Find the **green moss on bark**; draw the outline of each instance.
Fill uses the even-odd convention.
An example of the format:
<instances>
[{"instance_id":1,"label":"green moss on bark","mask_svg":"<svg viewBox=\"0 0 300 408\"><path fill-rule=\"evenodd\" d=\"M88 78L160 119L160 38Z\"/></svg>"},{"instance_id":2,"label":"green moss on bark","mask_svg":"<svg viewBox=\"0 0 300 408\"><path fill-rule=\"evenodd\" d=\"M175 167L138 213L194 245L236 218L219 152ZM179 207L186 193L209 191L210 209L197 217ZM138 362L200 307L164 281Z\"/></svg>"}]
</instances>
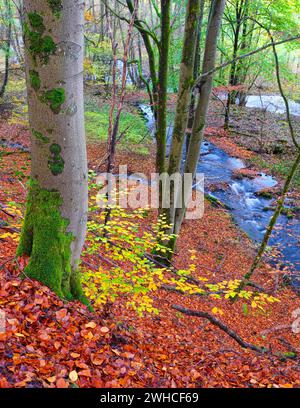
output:
<instances>
[{"instance_id":1,"label":"green moss on bark","mask_svg":"<svg viewBox=\"0 0 300 408\"><path fill-rule=\"evenodd\" d=\"M55 16L58 17L60 17L62 9L63 9L62 1L60 0L47 0L50 8Z\"/></svg>"},{"instance_id":2,"label":"green moss on bark","mask_svg":"<svg viewBox=\"0 0 300 408\"><path fill-rule=\"evenodd\" d=\"M41 97L41 101L48 104L53 112L53 113L57 114L60 112L62 104L64 103L66 98L65 95L65 90L62 88L55 88L44 92L42 96Z\"/></svg>"},{"instance_id":3,"label":"green moss on bark","mask_svg":"<svg viewBox=\"0 0 300 408\"><path fill-rule=\"evenodd\" d=\"M32 129L32 133L35 138L41 142L45 144L47 144L51 141L50 140L47 136L44 136L41 132L35 131L37 130Z\"/></svg>"},{"instance_id":4,"label":"green moss on bark","mask_svg":"<svg viewBox=\"0 0 300 408\"><path fill-rule=\"evenodd\" d=\"M27 48L35 63L37 63L37 57L45 64L47 64L51 55L55 54L57 47L51 36L48 35L44 36L45 28L42 15L41 17L38 13L28 13L28 23L24 23L24 34Z\"/></svg>"},{"instance_id":5,"label":"green moss on bark","mask_svg":"<svg viewBox=\"0 0 300 408\"><path fill-rule=\"evenodd\" d=\"M65 163L62 157L61 156L61 147L57 144L52 144L50 147L50 151L51 155L49 158L48 162L48 166L51 171L53 175L57 176L63 172Z\"/></svg>"},{"instance_id":6,"label":"green moss on bark","mask_svg":"<svg viewBox=\"0 0 300 408\"><path fill-rule=\"evenodd\" d=\"M30 83L32 87L35 91L38 91L40 89L41 85L41 81L38 72L34 70L30 70L29 73Z\"/></svg>"},{"instance_id":7,"label":"green moss on bark","mask_svg":"<svg viewBox=\"0 0 300 408\"><path fill-rule=\"evenodd\" d=\"M37 13L35 12L31 12L33 13L28 13L28 18L30 25L34 31L38 32L41 34L45 31L45 27L43 21L43 17Z\"/></svg>"},{"instance_id":8,"label":"green moss on bark","mask_svg":"<svg viewBox=\"0 0 300 408\"><path fill-rule=\"evenodd\" d=\"M30 259L29 263L25 270L25 276L38 280L47 286L56 293L60 297L68 300L77 299L87 303L82 291L78 272L71 269L71 244L74 238L72 234L66 231L70 222L61 216L60 208L63 202L62 198L59 192L42 189L36 181L30 181L30 188L27 200L26 214L20 241L16 256L28 255Z\"/></svg>"}]
</instances>

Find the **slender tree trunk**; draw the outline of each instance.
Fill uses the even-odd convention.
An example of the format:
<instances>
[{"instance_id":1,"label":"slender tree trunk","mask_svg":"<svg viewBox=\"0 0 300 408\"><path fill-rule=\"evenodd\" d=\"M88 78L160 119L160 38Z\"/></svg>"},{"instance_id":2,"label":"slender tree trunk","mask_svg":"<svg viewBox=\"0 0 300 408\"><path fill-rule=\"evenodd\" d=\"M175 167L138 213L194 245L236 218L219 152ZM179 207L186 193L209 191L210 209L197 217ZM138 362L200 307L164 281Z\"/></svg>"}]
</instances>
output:
<instances>
[{"instance_id":1,"label":"slender tree trunk","mask_svg":"<svg viewBox=\"0 0 300 408\"><path fill-rule=\"evenodd\" d=\"M143 77L143 56L142 49L141 38L140 34L138 34L137 39L137 43L138 53L139 63L137 69L137 80L138 88L142 88L143 84L142 78L141 77L142 75ZM139 74L139 70L141 72L141 76ZM148 95L151 96L152 98L152 95ZM140 66L140 70L139 68Z\"/></svg>"},{"instance_id":2,"label":"slender tree trunk","mask_svg":"<svg viewBox=\"0 0 300 408\"><path fill-rule=\"evenodd\" d=\"M249 12L249 1L247 0L245 2L245 10L243 20L242 41L241 39L240 53L242 54L246 52L247 48L250 48L251 44L252 34L253 30L250 30L250 35L248 32L248 28L249 22L248 18ZM243 84L245 83L249 67L244 61L240 61L237 63L236 74L236 84ZM235 92L235 97L238 101L239 106L245 106L246 100L246 92L242 91Z\"/></svg>"},{"instance_id":3,"label":"slender tree trunk","mask_svg":"<svg viewBox=\"0 0 300 408\"><path fill-rule=\"evenodd\" d=\"M184 40L183 49L180 72L179 89L177 100L173 134L169 162L168 172L170 176L180 171L182 157L182 153L185 136L189 113L189 109L191 97L191 90L193 81L195 53L197 38L197 30L200 7L200 0L188 0L186 12L186 16ZM168 217L170 225L174 223L176 203L174 184L172 184L170 194L171 192L170 207Z\"/></svg>"},{"instance_id":4,"label":"slender tree trunk","mask_svg":"<svg viewBox=\"0 0 300 408\"><path fill-rule=\"evenodd\" d=\"M136 16L135 22L135 26L140 33L144 43L147 52L149 65L150 74L152 85L152 92L150 92L150 87L147 88L149 95L149 97L152 102L151 106L156 120L157 119L158 99L158 81L156 67L156 60L154 51L149 34L145 30L142 24ZM132 0L125 0L128 8L132 15L134 11L134 6Z\"/></svg>"},{"instance_id":5,"label":"slender tree trunk","mask_svg":"<svg viewBox=\"0 0 300 408\"><path fill-rule=\"evenodd\" d=\"M234 37L233 49L232 62L230 70L229 83L230 86L234 86L238 84L238 79L237 70L238 62L234 60L238 54L240 46L239 44L241 31L243 26L245 15L245 1L247 4L247 0L240 0L236 0L236 4L235 27L233 31ZM228 94L226 106L225 119L224 127L226 130L229 126L230 113L230 109L231 105L235 104L236 96L236 91L230 92L229 90Z\"/></svg>"},{"instance_id":6,"label":"slender tree trunk","mask_svg":"<svg viewBox=\"0 0 300 408\"><path fill-rule=\"evenodd\" d=\"M47 0L24 0L25 13L24 32L26 55L26 68L29 114L32 137L31 153L32 157L31 179L26 212L22 233L17 255L27 254L30 258L25 274L44 283L60 296L67 299L79 299L85 302L78 275L78 265L86 233L87 209L87 163L84 130L83 99L83 44L84 14L83 3L70 0L55 1Z\"/></svg>"},{"instance_id":7,"label":"slender tree trunk","mask_svg":"<svg viewBox=\"0 0 300 408\"><path fill-rule=\"evenodd\" d=\"M16 53L19 64L23 65L24 63L24 53L19 41L19 30L16 24L16 20L14 19L12 19L12 43L15 53ZM20 21L21 23L21 18Z\"/></svg>"},{"instance_id":8,"label":"slender tree trunk","mask_svg":"<svg viewBox=\"0 0 300 408\"><path fill-rule=\"evenodd\" d=\"M200 0L200 13L198 25L197 30L197 38L195 51L194 70L194 82L200 74L201 58L201 49L202 29L204 14L205 0ZM196 99L195 94L196 93L192 92L190 105L189 110L189 116L187 128L188 128L188 132L186 132L186 153L188 150L190 138L190 129L192 129L195 113Z\"/></svg>"},{"instance_id":9,"label":"slender tree trunk","mask_svg":"<svg viewBox=\"0 0 300 408\"><path fill-rule=\"evenodd\" d=\"M213 79L213 75L207 75L199 86L200 90L200 93L195 113L195 117L190 140L189 149L187 153L185 169L185 173L189 173L195 176L201 148L204 132L208 109L212 89ZM226 0L213 0L211 7L210 17L208 26L202 72L203 74L212 70L215 68L215 64L217 52L217 43L222 21L223 14ZM186 210L184 203L182 209L177 209L174 226L174 233L177 234L179 233Z\"/></svg>"},{"instance_id":10,"label":"slender tree trunk","mask_svg":"<svg viewBox=\"0 0 300 408\"><path fill-rule=\"evenodd\" d=\"M157 143L156 164L156 169L157 173L161 174L165 172L166 150L166 141L167 119L167 95L169 63L170 27L171 19L170 21L171 0L161 0L161 39L159 53L159 64L158 87L157 119L156 139Z\"/></svg>"},{"instance_id":11,"label":"slender tree trunk","mask_svg":"<svg viewBox=\"0 0 300 408\"><path fill-rule=\"evenodd\" d=\"M4 96L9 77L9 69L10 51L11 47L12 31L12 9L11 7L10 0L6 0L5 3L5 18L6 16L8 27L7 25L5 52L5 67L4 76L2 84L0 91L0 95L1 99Z\"/></svg>"},{"instance_id":12,"label":"slender tree trunk","mask_svg":"<svg viewBox=\"0 0 300 408\"><path fill-rule=\"evenodd\" d=\"M132 14L131 21L128 28L126 39L124 39L124 47L122 75L122 81L121 88L120 97L115 115L115 106L117 95L117 86L115 73L113 76L113 100L110 112L110 119L108 141L109 139L108 154L107 173L112 173L114 168L117 138L118 134L120 121L123 108L124 101L126 94L126 84L128 69L128 58L132 36L132 34L135 18L137 14L138 10L139 2L138 0L134 0L134 10ZM111 37L112 47L114 54L115 60L117 57L117 45L115 42L115 38L112 33Z\"/></svg>"}]
</instances>

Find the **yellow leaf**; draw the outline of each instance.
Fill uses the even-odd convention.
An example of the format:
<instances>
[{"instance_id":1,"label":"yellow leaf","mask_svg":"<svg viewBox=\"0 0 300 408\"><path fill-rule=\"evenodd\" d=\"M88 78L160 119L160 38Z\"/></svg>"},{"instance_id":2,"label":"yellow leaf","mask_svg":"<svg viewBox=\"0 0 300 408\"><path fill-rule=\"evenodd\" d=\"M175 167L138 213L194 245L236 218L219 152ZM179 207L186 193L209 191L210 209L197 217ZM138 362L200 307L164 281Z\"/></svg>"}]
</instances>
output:
<instances>
[{"instance_id":1,"label":"yellow leaf","mask_svg":"<svg viewBox=\"0 0 300 408\"><path fill-rule=\"evenodd\" d=\"M25 337L23 334L19 333L15 333L15 336L20 337Z\"/></svg>"},{"instance_id":2,"label":"yellow leaf","mask_svg":"<svg viewBox=\"0 0 300 408\"><path fill-rule=\"evenodd\" d=\"M222 310L216 307L215 306L212 310L213 315L214 314L218 314L223 315L224 314Z\"/></svg>"},{"instance_id":3,"label":"yellow leaf","mask_svg":"<svg viewBox=\"0 0 300 408\"><path fill-rule=\"evenodd\" d=\"M99 330L103 333L108 333L109 332L109 328L105 327L103 327Z\"/></svg>"},{"instance_id":4,"label":"yellow leaf","mask_svg":"<svg viewBox=\"0 0 300 408\"><path fill-rule=\"evenodd\" d=\"M78 379L78 375L76 371L74 370L69 373L69 378L72 382L76 382Z\"/></svg>"},{"instance_id":5,"label":"yellow leaf","mask_svg":"<svg viewBox=\"0 0 300 408\"><path fill-rule=\"evenodd\" d=\"M92 328L93 329L97 327L95 326L97 326L95 322L90 322L84 326L87 328Z\"/></svg>"}]
</instances>

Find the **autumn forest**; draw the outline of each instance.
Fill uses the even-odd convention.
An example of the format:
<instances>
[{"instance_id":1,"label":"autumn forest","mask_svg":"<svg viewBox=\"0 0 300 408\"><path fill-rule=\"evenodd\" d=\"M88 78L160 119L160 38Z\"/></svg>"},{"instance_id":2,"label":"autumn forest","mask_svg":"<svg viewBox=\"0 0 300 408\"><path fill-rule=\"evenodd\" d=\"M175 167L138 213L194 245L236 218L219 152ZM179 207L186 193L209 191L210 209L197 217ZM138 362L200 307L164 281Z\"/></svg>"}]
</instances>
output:
<instances>
[{"instance_id":1,"label":"autumn forest","mask_svg":"<svg viewBox=\"0 0 300 408\"><path fill-rule=\"evenodd\" d=\"M201 404L201 389L231 388L256 389L300 388L300 0L0 0L0 401L9 403L12 395L4 392L42 388L50 398L52 389L100 389L94 402L134 405L140 395L145 402ZM150 395L133 393L137 390L153 389ZM156 394L157 389L170 389L171 394Z\"/></svg>"}]
</instances>

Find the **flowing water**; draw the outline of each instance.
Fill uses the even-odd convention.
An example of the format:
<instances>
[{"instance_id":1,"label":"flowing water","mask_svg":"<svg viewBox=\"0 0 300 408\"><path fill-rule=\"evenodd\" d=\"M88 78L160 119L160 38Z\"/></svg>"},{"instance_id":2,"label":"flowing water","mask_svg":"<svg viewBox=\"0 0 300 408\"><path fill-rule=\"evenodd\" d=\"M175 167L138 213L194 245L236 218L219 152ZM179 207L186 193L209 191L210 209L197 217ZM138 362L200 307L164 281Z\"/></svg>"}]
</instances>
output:
<instances>
[{"instance_id":1,"label":"flowing water","mask_svg":"<svg viewBox=\"0 0 300 408\"><path fill-rule=\"evenodd\" d=\"M259 96L253 95L248 95L246 101L246 107L251 108L265 109L270 112L279 114L283 114L287 111L282 97L278 95L263 95ZM300 103L294 102L296 101L288 100L289 105L290 113L295 116L300 116Z\"/></svg>"},{"instance_id":2,"label":"flowing water","mask_svg":"<svg viewBox=\"0 0 300 408\"><path fill-rule=\"evenodd\" d=\"M246 167L245 163L240 159L231 156L210 142L204 141L202 145L200 157L197 168L197 172L205 174L205 192L216 198L226 205L238 226L254 241L258 243L262 241L265 232L273 212L271 208L274 203L274 199L269 199L257 196L256 193L267 188L274 187L277 183L276 179L271 176L262 173L253 179L246 178L236 179L234 171ZM291 219L284 215L280 215L275 230L272 235L269 245L278 249L279 254L275 261L270 259L270 262L277 262L281 269L288 266L293 271L292 280L293 285L300 289L300 224L298 215ZM149 106L143 105L139 106L146 120L149 131L153 134L155 127L154 117ZM168 135L172 134L172 128L169 127ZM182 159L185 160L185 151ZM288 199L286 204L288 207Z\"/></svg>"},{"instance_id":3,"label":"flowing water","mask_svg":"<svg viewBox=\"0 0 300 408\"><path fill-rule=\"evenodd\" d=\"M286 114L286 107L283 98L279 95L248 95L246 98L246 108L254 108L264 110L276 114ZM299 117L300 115L300 103L292 100L288 100L290 114ZM221 100L226 101L227 99L227 93L222 92L217 95ZM239 101L237 97L236 103L238 104Z\"/></svg>"}]
</instances>

